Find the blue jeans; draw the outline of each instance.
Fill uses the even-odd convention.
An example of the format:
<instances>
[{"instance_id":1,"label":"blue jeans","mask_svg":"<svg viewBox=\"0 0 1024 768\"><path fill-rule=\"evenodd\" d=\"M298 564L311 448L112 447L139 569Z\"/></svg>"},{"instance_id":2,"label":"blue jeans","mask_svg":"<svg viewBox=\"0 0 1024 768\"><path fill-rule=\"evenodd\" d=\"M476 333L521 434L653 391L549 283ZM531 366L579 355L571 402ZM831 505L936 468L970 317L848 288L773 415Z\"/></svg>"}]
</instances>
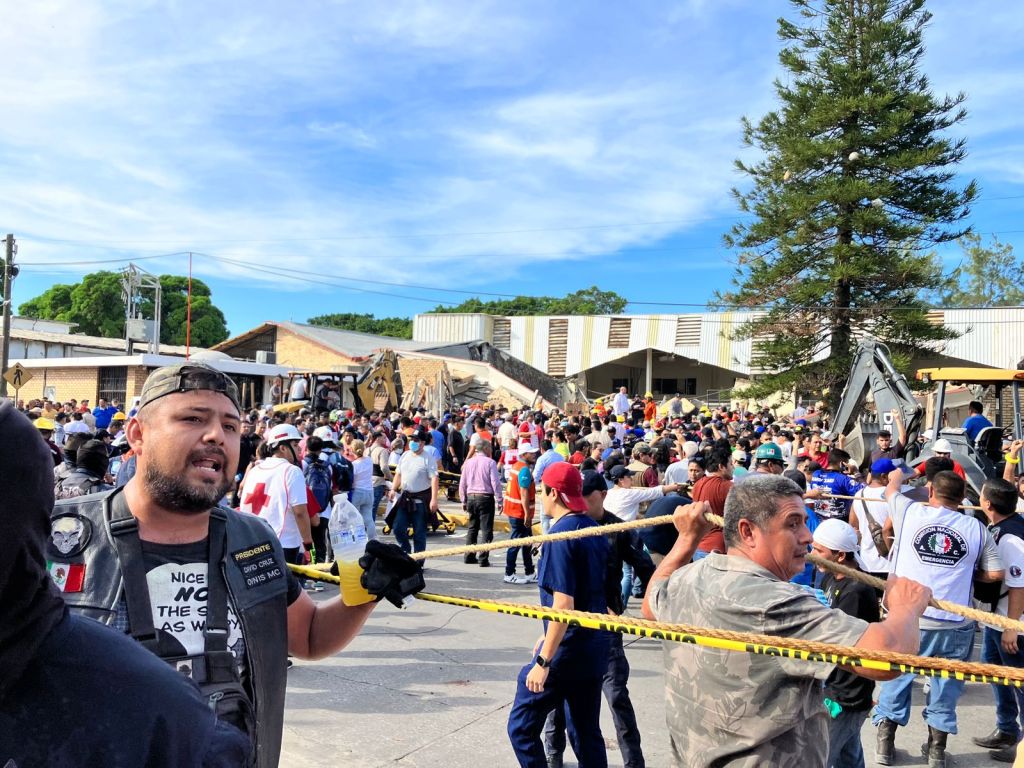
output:
<instances>
[{"instance_id":1,"label":"blue jeans","mask_svg":"<svg viewBox=\"0 0 1024 768\"><path fill-rule=\"evenodd\" d=\"M581 768L607 768L607 754L599 723L602 681L599 677L587 679L561 679L553 669L540 693L531 693L526 686L526 677L534 665L532 661L519 672L515 699L510 712L507 729L511 744L521 768L548 768L545 752L540 738L548 713L564 707L570 714L568 721L568 736Z\"/></svg>"},{"instance_id":2,"label":"blue jeans","mask_svg":"<svg viewBox=\"0 0 1024 768\"><path fill-rule=\"evenodd\" d=\"M427 534L427 505L422 501L414 500L414 513L410 516L403 501L395 511L393 531L398 544L405 553L425 551ZM408 529L411 525L413 529L413 548L411 551L408 533Z\"/></svg>"},{"instance_id":3,"label":"blue jeans","mask_svg":"<svg viewBox=\"0 0 1024 768\"><path fill-rule=\"evenodd\" d=\"M380 507L381 500L387 492L387 488L386 483L373 487L373 513L375 519Z\"/></svg>"},{"instance_id":4,"label":"blue jeans","mask_svg":"<svg viewBox=\"0 0 1024 768\"><path fill-rule=\"evenodd\" d=\"M869 710L852 711L844 709L836 718L830 720L829 727L829 752L826 764L829 768L865 768L864 756L861 739L861 728L867 717Z\"/></svg>"},{"instance_id":5,"label":"blue jeans","mask_svg":"<svg viewBox=\"0 0 1024 768\"><path fill-rule=\"evenodd\" d=\"M624 768L645 768L645 762L641 748L640 736L634 711L627 688L629 665L623 648L622 635L616 633L612 637L609 653L609 661L602 685L603 692L610 709L623 762ZM544 727L544 743L546 755L563 756L566 744L567 706L551 710Z\"/></svg>"},{"instance_id":6,"label":"blue jeans","mask_svg":"<svg viewBox=\"0 0 1024 768\"><path fill-rule=\"evenodd\" d=\"M351 493L351 502L357 509L361 515L368 539L373 539L377 538L373 503L373 491L370 489L354 489Z\"/></svg>"},{"instance_id":7,"label":"blue jeans","mask_svg":"<svg viewBox=\"0 0 1024 768\"><path fill-rule=\"evenodd\" d=\"M1024 711L1024 691L1009 686L993 685L996 704L996 726L999 731L1013 735L1018 740L1021 736L1021 728L1018 720ZM1001 645L1002 630L985 627L983 631L983 643L981 655L981 662L1016 667L1024 667L1024 635L1018 638L1018 651L1014 654L1006 654Z\"/></svg>"},{"instance_id":8,"label":"blue jeans","mask_svg":"<svg viewBox=\"0 0 1024 768\"><path fill-rule=\"evenodd\" d=\"M964 681L935 677L930 679L930 689L923 715L928 725L942 732L957 734L956 706L964 688ZM919 656L959 660L969 660L973 648L975 629L973 621L959 628L936 630L920 629L921 640ZM879 689L879 699L872 720L875 725L883 718L896 722L899 726L906 726L910 717L911 688L915 675L907 673L893 680L882 683Z\"/></svg>"},{"instance_id":9,"label":"blue jeans","mask_svg":"<svg viewBox=\"0 0 1024 768\"><path fill-rule=\"evenodd\" d=\"M516 570L517 553L521 552L522 556L525 575L531 575L534 571L534 567L531 549L528 545L523 547L511 547L507 550L505 575L514 575ZM510 540L531 536L531 531L522 518L510 518L509 522L511 529Z\"/></svg>"}]
</instances>

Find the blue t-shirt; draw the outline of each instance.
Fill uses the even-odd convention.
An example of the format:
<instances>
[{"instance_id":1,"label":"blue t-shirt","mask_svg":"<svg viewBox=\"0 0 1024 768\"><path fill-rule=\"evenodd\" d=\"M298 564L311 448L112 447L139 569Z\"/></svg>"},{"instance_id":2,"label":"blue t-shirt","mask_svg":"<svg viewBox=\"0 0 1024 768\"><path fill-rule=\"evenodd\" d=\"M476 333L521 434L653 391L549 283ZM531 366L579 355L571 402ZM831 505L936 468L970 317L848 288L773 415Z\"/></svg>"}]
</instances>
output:
<instances>
[{"instance_id":1,"label":"blue t-shirt","mask_svg":"<svg viewBox=\"0 0 1024 768\"><path fill-rule=\"evenodd\" d=\"M962 426L966 433L972 443L976 440L979 433L985 428L994 426L985 416L979 414L975 414L968 417L964 422Z\"/></svg>"},{"instance_id":2,"label":"blue t-shirt","mask_svg":"<svg viewBox=\"0 0 1024 768\"><path fill-rule=\"evenodd\" d=\"M432 441L431 445L437 449L441 456L444 452L446 441L445 435L440 431L436 429L432 429L430 432L432 436Z\"/></svg>"},{"instance_id":3,"label":"blue t-shirt","mask_svg":"<svg viewBox=\"0 0 1024 768\"><path fill-rule=\"evenodd\" d=\"M814 587L816 569L812 563L807 562L804 571L792 578L791 582L805 586ZM813 534L819 523L818 519L811 505L807 503L806 507L807 515L807 526L810 532Z\"/></svg>"},{"instance_id":4,"label":"blue t-shirt","mask_svg":"<svg viewBox=\"0 0 1024 768\"><path fill-rule=\"evenodd\" d=\"M834 495L854 496L864 487L845 474L834 470L819 470L812 475L809 490L819 489ZM848 523L850 511L853 501L849 499L826 498L813 500L813 509L820 521L836 517Z\"/></svg>"},{"instance_id":5,"label":"blue t-shirt","mask_svg":"<svg viewBox=\"0 0 1024 768\"><path fill-rule=\"evenodd\" d=\"M552 607L554 591L573 596L575 610L605 614L607 607L604 585L608 553L608 542L602 535L579 539L546 543L540 562L538 576L541 604L545 607ZM605 632L575 627L569 627L551 663L552 672L564 678L586 679L603 676L607 670L611 635ZM584 514L570 514L562 517L551 526L549 534L592 527L598 524Z\"/></svg>"},{"instance_id":6,"label":"blue t-shirt","mask_svg":"<svg viewBox=\"0 0 1024 768\"><path fill-rule=\"evenodd\" d=\"M109 405L104 408L97 407L93 409L93 415L95 419L95 424L97 429L105 429L109 427L113 417L118 411L116 407Z\"/></svg>"}]
</instances>

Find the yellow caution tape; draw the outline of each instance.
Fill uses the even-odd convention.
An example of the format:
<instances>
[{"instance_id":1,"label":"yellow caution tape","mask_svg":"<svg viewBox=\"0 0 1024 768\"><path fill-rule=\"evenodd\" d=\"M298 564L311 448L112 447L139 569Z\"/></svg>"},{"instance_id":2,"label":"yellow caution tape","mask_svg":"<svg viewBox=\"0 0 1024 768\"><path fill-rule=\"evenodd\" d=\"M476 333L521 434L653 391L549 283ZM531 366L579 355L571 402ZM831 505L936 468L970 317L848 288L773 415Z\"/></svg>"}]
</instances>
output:
<instances>
[{"instance_id":1,"label":"yellow caution tape","mask_svg":"<svg viewBox=\"0 0 1024 768\"><path fill-rule=\"evenodd\" d=\"M839 665L941 678L1024 687L1024 670L1020 670L1018 678L960 672L872 659L861 655L843 655L831 653L817 653L774 645L748 643L690 633L655 629L635 623L624 617L609 617L608 621L593 618L576 611L559 611L538 607L511 606L497 602L419 592L415 598L438 603L473 608L506 615L559 622L576 627L627 634L658 640L693 644L702 647Z\"/></svg>"},{"instance_id":2,"label":"yellow caution tape","mask_svg":"<svg viewBox=\"0 0 1024 768\"><path fill-rule=\"evenodd\" d=\"M421 592L414 596L418 599L443 604L476 609L504 615L558 622L575 627L626 634L649 639L692 644L702 647L767 656L786 658L905 674L909 673L925 677L963 680L967 682L987 683L1024 688L1024 669L1003 667L1010 675L995 675L936 668L924 665L899 663L870 657L860 653L852 654L807 651L776 644L754 643L696 633L654 628L621 616L604 618L578 611L558 610L523 605ZM338 584L338 577L309 567L288 564L294 572L313 579Z\"/></svg>"}]
</instances>

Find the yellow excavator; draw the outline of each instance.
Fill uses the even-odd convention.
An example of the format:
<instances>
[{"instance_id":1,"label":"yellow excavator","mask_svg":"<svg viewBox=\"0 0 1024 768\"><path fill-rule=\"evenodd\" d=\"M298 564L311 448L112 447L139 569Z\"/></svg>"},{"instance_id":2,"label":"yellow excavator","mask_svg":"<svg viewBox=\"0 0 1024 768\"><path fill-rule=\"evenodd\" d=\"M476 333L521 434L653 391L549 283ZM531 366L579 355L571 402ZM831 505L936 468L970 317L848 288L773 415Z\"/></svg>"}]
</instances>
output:
<instances>
[{"instance_id":1,"label":"yellow excavator","mask_svg":"<svg viewBox=\"0 0 1024 768\"><path fill-rule=\"evenodd\" d=\"M401 401L401 391L396 353L392 350L381 350L368 365L335 366L329 371L306 370L290 371L283 390L288 394L296 393L300 395L286 402L275 405L273 411L279 413L293 413L306 407L316 413L351 407L360 412L395 410Z\"/></svg>"},{"instance_id":2,"label":"yellow excavator","mask_svg":"<svg viewBox=\"0 0 1024 768\"><path fill-rule=\"evenodd\" d=\"M1024 370L965 367L921 368L916 373L916 379L924 384L935 384L931 438L922 445L917 441L924 428L925 409L917 400L905 377L896 370L886 345L868 337L860 341L844 391L826 436L846 435L845 448L859 465L866 466L880 429L894 430L891 411L898 410L907 433L907 461L913 467L933 456L932 444L941 437L951 443L951 457L963 466L971 495L976 499L986 478L999 477L1002 471L1002 443L1004 435L1017 439L1022 437L1021 387L1024 382ZM947 424L947 386L993 387L996 401L995 426L985 429L972 441L962 429ZM1010 392L1011 414L1004 414L1003 393ZM874 409L866 407L869 401L873 403Z\"/></svg>"}]
</instances>

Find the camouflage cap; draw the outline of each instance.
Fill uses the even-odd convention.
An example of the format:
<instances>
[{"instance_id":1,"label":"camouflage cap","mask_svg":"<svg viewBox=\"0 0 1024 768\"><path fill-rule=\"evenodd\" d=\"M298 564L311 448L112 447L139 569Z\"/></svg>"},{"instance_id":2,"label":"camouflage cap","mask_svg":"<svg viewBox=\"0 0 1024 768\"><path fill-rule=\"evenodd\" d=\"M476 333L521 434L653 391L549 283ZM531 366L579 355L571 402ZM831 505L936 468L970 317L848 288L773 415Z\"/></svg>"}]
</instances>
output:
<instances>
[{"instance_id":1,"label":"camouflage cap","mask_svg":"<svg viewBox=\"0 0 1024 768\"><path fill-rule=\"evenodd\" d=\"M149 376L143 386L138 406L140 410L150 403L167 395L180 392L204 390L218 392L225 396L240 410L238 387L229 376L206 363L195 361L190 361L156 369Z\"/></svg>"}]
</instances>

